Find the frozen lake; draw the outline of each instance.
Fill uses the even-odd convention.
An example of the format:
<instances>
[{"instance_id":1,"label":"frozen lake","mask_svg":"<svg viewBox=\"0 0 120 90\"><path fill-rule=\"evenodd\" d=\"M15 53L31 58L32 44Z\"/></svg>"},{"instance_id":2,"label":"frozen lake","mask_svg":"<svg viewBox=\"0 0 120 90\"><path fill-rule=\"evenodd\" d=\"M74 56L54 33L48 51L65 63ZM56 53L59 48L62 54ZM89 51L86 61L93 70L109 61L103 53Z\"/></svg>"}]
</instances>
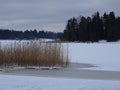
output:
<instances>
[{"instance_id":1,"label":"frozen lake","mask_svg":"<svg viewBox=\"0 0 120 90\"><path fill-rule=\"evenodd\" d=\"M110 43L102 42L98 43L64 43L62 44L64 48L68 47L69 57L71 61L71 62L78 63L85 63L97 66L98 67L94 67L90 68L91 67L86 68L82 68L81 71L79 67L77 68L73 68L76 70L74 71L80 70L80 71L80 75L84 73L83 77L87 77L90 79L80 78L76 78L75 80L74 76L70 78L62 77L58 77L52 76L53 78L45 76L31 76L22 74L20 75L19 73L15 75L8 75L1 72L0 77L0 90L120 90L120 81L116 79L117 80L111 80L113 79L107 80L109 79L102 79L104 78L98 80L96 75L96 80L94 76L93 79L89 77L88 77L90 73L94 75L95 75L96 71L94 71L94 70L98 70L97 73L98 73L103 72L100 74L104 74L104 72L110 76L109 73L113 73L113 74L118 73L120 72L113 72L116 71L120 71L120 42L114 43ZM53 73L54 72L55 74L60 73L58 70L57 73L54 71L43 71L39 71L39 73L46 73L46 72L52 75ZM1 43L4 45L9 44L12 42L14 43L14 41L7 41L9 40L3 41L2 39ZM28 74L31 73L28 69ZM37 72L38 74L38 71L31 71L33 72ZM63 72L63 75L65 74L66 76L66 70L64 74ZM88 70L93 70L93 71L92 72ZM103 76L97 75L101 77ZM61 71L62 74L63 71ZM115 76L118 74L114 75ZM86 72L87 74L85 74ZM99 71L100 69L100 72ZM111 72L108 72L109 71ZM119 79L119 76L118 77Z\"/></svg>"},{"instance_id":2,"label":"frozen lake","mask_svg":"<svg viewBox=\"0 0 120 90\"><path fill-rule=\"evenodd\" d=\"M65 46L67 45L68 46L69 54L69 55L71 62L81 63L85 63L92 64L97 66L99 67L89 68L93 70L93 69L98 70L105 70L116 71L120 71L120 42L112 43L114 42L109 43L105 42L107 43L68 43L68 45L66 44L63 45Z\"/></svg>"},{"instance_id":3,"label":"frozen lake","mask_svg":"<svg viewBox=\"0 0 120 90\"><path fill-rule=\"evenodd\" d=\"M74 43L76 42L72 43L62 43L63 46L66 50L68 47L68 52L70 61L76 63L86 63L91 64L96 66L98 67L93 67L88 69L97 70L103 70L116 71L120 71L120 41L118 42L107 42L91 43ZM17 40L0 40L0 42L2 46L9 45L12 43L16 42L20 42ZM53 41L48 39L47 39L45 40L39 40L42 41ZM24 40L21 42L28 42L28 40Z\"/></svg>"}]
</instances>

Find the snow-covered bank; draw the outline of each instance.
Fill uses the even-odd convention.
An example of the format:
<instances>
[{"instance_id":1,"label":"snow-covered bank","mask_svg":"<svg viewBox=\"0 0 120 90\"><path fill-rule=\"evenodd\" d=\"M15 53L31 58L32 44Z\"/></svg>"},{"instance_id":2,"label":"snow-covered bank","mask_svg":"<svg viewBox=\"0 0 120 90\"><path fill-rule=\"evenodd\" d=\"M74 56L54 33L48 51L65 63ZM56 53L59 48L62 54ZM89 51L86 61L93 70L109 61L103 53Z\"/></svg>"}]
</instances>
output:
<instances>
[{"instance_id":1,"label":"snow-covered bank","mask_svg":"<svg viewBox=\"0 0 120 90\"><path fill-rule=\"evenodd\" d=\"M93 64L91 65L99 66L97 67L88 68L86 69L99 70L105 70L116 71L120 71L120 41L116 42L111 42L101 41L98 43L75 43L77 42L69 43L64 43L62 44L65 48L66 50L68 47L68 52L70 59L71 62L84 63ZM17 40L0 40L0 41L3 46L6 45L7 45L11 43L18 42ZM21 42L26 42L26 40L24 40ZM42 40L45 41L50 41L48 40Z\"/></svg>"},{"instance_id":2,"label":"snow-covered bank","mask_svg":"<svg viewBox=\"0 0 120 90\"><path fill-rule=\"evenodd\" d=\"M0 42L1 46L14 44L15 43L20 42L24 42L22 43L26 42L37 41L41 42L45 42L54 41L54 39L37 39L39 40L35 39L37 40L0 40Z\"/></svg>"},{"instance_id":3,"label":"snow-covered bank","mask_svg":"<svg viewBox=\"0 0 120 90\"><path fill-rule=\"evenodd\" d=\"M98 80L94 80L78 79L71 79L55 78L49 78L28 76L23 76L7 75L0 75L0 90L120 90L120 81Z\"/></svg>"},{"instance_id":4,"label":"snow-covered bank","mask_svg":"<svg viewBox=\"0 0 120 90\"><path fill-rule=\"evenodd\" d=\"M78 67L74 66L74 68L65 69L57 70L28 70L30 69L24 70L18 70L10 72L4 73L5 72L0 72L0 90L120 90L120 72L111 72L114 71L120 71L120 55L119 57L120 49L120 44L119 42L115 43L109 43L103 42L101 43L63 43L62 45L67 49L66 47L68 47L69 54L71 62L83 63L87 63L89 64L80 65L80 67ZM83 70L83 68L85 68L89 69L91 66L92 68L90 69L106 70L111 70L109 71L101 71L87 70ZM3 40L4 45L7 44L7 41L6 43ZM92 65L98 66L99 67L92 67ZM41 75L40 76L42 77L35 77L37 76ZM17 75L23 75L21 76L15 76ZM55 78L50 78L50 76L53 77ZM8 42L9 43L11 43L11 41ZM76 70L79 69L80 69L81 68L81 70ZM32 74L36 74L36 76L34 75ZM55 75L59 75L58 77ZM82 69L81 66L82 66L83 66ZM44 77L41 76L43 75ZM30 75L31 73L31 77Z\"/></svg>"},{"instance_id":5,"label":"snow-covered bank","mask_svg":"<svg viewBox=\"0 0 120 90\"><path fill-rule=\"evenodd\" d=\"M88 69L101 70L105 70L116 71L120 71L120 42L101 42L99 43L64 43L63 45L64 47L68 46L68 49L71 62L83 63L87 63L92 64L97 66L99 67L93 67Z\"/></svg>"}]
</instances>

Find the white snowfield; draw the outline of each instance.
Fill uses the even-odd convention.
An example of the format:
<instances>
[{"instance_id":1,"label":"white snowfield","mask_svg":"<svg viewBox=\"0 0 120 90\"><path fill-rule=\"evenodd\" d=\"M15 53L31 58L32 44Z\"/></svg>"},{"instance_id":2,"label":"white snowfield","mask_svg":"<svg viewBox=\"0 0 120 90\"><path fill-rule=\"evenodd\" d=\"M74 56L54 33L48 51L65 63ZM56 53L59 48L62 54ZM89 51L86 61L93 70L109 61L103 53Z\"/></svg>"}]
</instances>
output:
<instances>
[{"instance_id":1,"label":"white snowfield","mask_svg":"<svg viewBox=\"0 0 120 90\"><path fill-rule=\"evenodd\" d=\"M69 57L71 62L78 63L86 63L91 64L97 66L97 67L88 68L86 69L99 70L103 70L116 71L120 71L120 41L116 42L109 42L101 41L98 43L79 43L75 42L71 43L63 43L63 48L67 49L68 47L68 51ZM0 40L0 42L1 46L10 45L12 43L14 44L16 42L20 42L17 40ZM44 39L46 40L41 39L41 40L38 41L53 41L50 39ZM22 42L27 42L30 40L22 40ZM78 67L77 69L79 69Z\"/></svg>"},{"instance_id":2,"label":"white snowfield","mask_svg":"<svg viewBox=\"0 0 120 90\"><path fill-rule=\"evenodd\" d=\"M8 75L1 72L0 73L0 90L120 90L120 80L119 76L117 81L117 79L109 79L111 80L105 79L98 80L96 79L90 79L74 78L56 77L52 78L50 77L28 76L30 75L26 76L17 74L11 75L10 74ZM79 70L83 72L86 71L95 70L102 71L106 72L107 71L113 72L115 74L114 72L117 71L119 74L120 70L120 42L113 43L101 42L99 43L65 43L61 44L66 48L68 45L68 49L71 62L78 63L84 63L93 65L98 67L86 68L74 68L76 71ZM4 40L3 43L5 44ZM52 71L55 73L57 72ZM45 71L45 72L49 73L46 71ZM9 42L11 42L10 40ZM71 74L70 72L69 74ZM87 76L89 76L88 74Z\"/></svg>"},{"instance_id":3,"label":"white snowfield","mask_svg":"<svg viewBox=\"0 0 120 90\"><path fill-rule=\"evenodd\" d=\"M82 63L86 63L91 64L97 66L97 67L88 68L86 69L95 70L99 70L120 71L120 41L118 42L107 42L91 43L70 43L64 44L62 45L66 47L67 45L68 47L69 56L71 61L71 62Z\"/></svg>"},{"instance_id":4,"label":"white snowfield","mask_svg":"<svg viewBox=\"0 0 120 90\"><path fill-rule=\"evenodd\" d=\"M40 77L26 76L22 76L6 75L0 75L0 90L120 90L120 81L116 81L102 80L94 80L78 79L70 79L60 78L56 78Z\"/></svg>"}]
</instances>

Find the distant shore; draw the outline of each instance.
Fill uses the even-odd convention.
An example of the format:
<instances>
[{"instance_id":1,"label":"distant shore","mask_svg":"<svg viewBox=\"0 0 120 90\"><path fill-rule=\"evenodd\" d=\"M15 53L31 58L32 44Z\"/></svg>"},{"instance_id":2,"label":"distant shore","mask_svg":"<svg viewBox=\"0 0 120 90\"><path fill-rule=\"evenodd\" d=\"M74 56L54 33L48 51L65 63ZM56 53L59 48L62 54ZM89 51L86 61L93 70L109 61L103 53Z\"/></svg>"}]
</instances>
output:
<instances>
[{"instance_id":1,"label":"distant shore","mask_svg":"<svg viewBox=\"0 0 120 90\"><path fill-rule=\"evenodd\" d=\"M4 71L0 71L0 74L5 75L3 74L8 75L14 75L29 76L43 77L47 77L62 78L69 78L73 79L71 78L87 79L103 80L119 80L120 82L120 71L109 71L93 70L89 70L85 69L85 70L81 68L86 68L95 67L94 65L81 63L71 63L69 67L67 68L54 69L48 70L31 69L25 69L13 70L7 71L9 72Z\"/></svg>"}]
</instances>

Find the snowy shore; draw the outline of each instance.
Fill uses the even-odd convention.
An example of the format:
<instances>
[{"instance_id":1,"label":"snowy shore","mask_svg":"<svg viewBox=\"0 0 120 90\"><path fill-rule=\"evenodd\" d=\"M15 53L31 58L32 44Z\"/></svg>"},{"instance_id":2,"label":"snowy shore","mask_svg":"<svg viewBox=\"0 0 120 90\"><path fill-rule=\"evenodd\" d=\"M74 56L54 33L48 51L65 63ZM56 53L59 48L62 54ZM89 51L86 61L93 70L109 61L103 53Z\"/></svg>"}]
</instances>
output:
<instances>
[{"instance_id":1,"label":"snowy shore","mask_svg":"<svg viewBox=\"0 0 120 90\"><path fill-rule=\"evenodd\" d=\"M83 68L97 67L89 64L79 63L80 64L76 63L72 63L74 64L71 64L71 66L67 68L61 68L56 70L56 69L47 70L35 69L25 69L25 68L17 70L18 69L14 70L6 71L1 71L0 74L11 75L29 76L44 77L48 77L63 78L74 78L83 79L98 80L116 80L120 81L120 71L109 71L93 70L88 70Z\"/></svg>"},{"instance_id":2,"label":"snowy shore","mask_svg":"<svg viewBox=\"0 0 120 90\"><path fill-rule=\"evenodd\" d=\"M95 80L79 79L72 79L62 78L58 78L42 77L27 76L23 76L9 75L0 75L0 90L120 90L120 81L112 80Z\"/></svg>"},{"instance_id":3,"label":"snowy shore","mask_svg":"<svg viewBox=\"0 0 120 90\"><path fill-rule=\"evenodd\" d=\"M66 68L62 68L56 69L45 70L30 68L29 69L23 68L5 71L3 70L0 71L0 90L120 90L120 46L120 42L112 43L103 42L97 43L77 43L73 42L75 43L64 43L62 44L64 48L68 47L68 53L70 57L69 57L72 63L70 67ZM11 43L11 41L3 41L3 44Z\"/></svg>"}]
</instances>

